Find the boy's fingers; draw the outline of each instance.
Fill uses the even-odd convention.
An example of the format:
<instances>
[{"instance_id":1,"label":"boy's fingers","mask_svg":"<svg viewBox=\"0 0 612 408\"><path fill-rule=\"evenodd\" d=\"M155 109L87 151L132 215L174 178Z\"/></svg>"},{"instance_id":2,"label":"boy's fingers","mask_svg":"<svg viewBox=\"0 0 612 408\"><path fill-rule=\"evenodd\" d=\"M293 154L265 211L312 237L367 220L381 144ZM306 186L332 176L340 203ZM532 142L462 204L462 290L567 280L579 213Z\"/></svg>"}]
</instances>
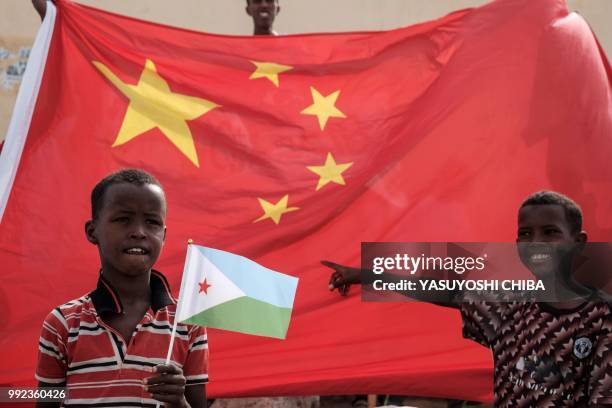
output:
<instances>
[{"instance_id":1,"label":"boy's fingers","mask_svg":"<svg viewBox=\"0 0 612 408\"><path fill-rule=\"evenodd\" d=\"M162 365L158 365L154 367L154 372L156 372L162 374L182 374L182 370L178 366L171 364L166 364Z\"/></svg>"},{"instance_id":2,"label":"boy's fingers","mask_svg":"<svg viewBox=\"0 0 612 408\"><path fill-rule=\"evenodd\" d=\"M152 398L158 401L171 404L175 404L177 405L182 401L184 397L183 395L171 394L158 394L154 393L153 395L152 393Z\"/></svg>"},{"instance_id":3,"label":"boy's fingers","mask_svg":"<svg viewBox=\"0 0 612 408\"><path fill-rule=\"evenodd\" d=\"M146 387L146 391L152 394L171 394L184 395L185 389L184 385L178 384L156 384L158 385L153 385Z\"/></svg>"},{"instance_id":4,"label":"boy's fingers","mask_svg":"<svg viewBox=\"0 0 612 408\"><path fill-rule=\"evenodd\" d=\"M145 380L145 385L149 387L163 384L185 385L186 381L185 377L181 375L163 375L159 376L151 377Z\"/></svg>"},{"instance_id":5,"label":"boy's fingers","mask_svg":"<svg viewBox=\"0 0 612 408\"><path fill-rule=\"evenodd\" d=\"M333 262L325 260L321 260L320 263L325 266L331 268L335 270L339 270L342 266Z\"/></svg>"},{"instance_id":6,"label":"boy's fingers","mask_svg":"<svg viewBox=\"0 0 612 408\"><path fill-rule=\"evenodd\" d=\"M330 288L332 290L337 286L336 282L338 278L338 272L335 272L331 274L329 282Z\"/></svg>"},{"instance_id":7,"label":"boy's fingers","mask_svg":"<svg viewBox=\"0 0 612 408\"><path fill-rule=\"evenodd\" d=\"M339 288L343 285L344 285L344 278L341 272L335 271L337 272L332 273L329 284L330 290L333 290Z\"/></svg>"},{"instance_id":8,"label":"boy's fingers","mask_svg":"<svg viewBox=\"0 0 612 408\"><path fill-rule=\"evenodd\" d=\"M184 385L186 380L182 374L182 370L178 367L173 365L158 365L153 368L153 371L158 374L146 379L145 380L145 385L149 386L159 384L173 384Z\"/></svg>"}]
</instances>

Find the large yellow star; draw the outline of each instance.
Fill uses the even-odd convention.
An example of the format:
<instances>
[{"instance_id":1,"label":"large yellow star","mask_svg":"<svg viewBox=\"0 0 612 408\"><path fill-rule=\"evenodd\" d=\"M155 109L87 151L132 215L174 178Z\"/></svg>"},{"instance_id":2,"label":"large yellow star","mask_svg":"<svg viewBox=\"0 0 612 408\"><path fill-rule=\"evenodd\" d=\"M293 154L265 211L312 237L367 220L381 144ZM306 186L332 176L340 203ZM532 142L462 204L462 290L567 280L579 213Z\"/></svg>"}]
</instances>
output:
<instances>
[{"instance_id":1,"label":"large yellow star","mask_svg":"<svg viewBox=\"0 0 612 408\"><path fill-rule=\"evenodd\" d=\"M253 222L258 222L269 218L277 225L278 225L283 214L286 213L298 210L298 207L287 207L288 203L288 195L285 195L275 204L269 202L261 198L257 198L264 212L264 214Z\"/></svg>"},{"instance_id":2,"label":"large yellow star","mask_svg":"<svg viewBox=\"0 0 612 408\"><path fill-rule=\"evenodd\" d=\"M345 114L336 108L335 104L340 94L340 90L338 90L325 97L320 94L314 87L310 87L313 100L313 104L304 109L301 114L317 116L321 130L324 130L328 120L330 117L339 118L346 118Z\"/></svg>"},{"instance_id":3,"label":"large yellow star","mask_svg":"<svg viewBox=\"0 0 612 408\"><path fill-rule=\"evenodd\" d=\"M136 85L127 84L122 81L108 68L103 64L97 61L93 62L97 69L130 100L129 104L117 137L112 147L116 147L123 144L151 129L158 128L195 166L199 167L199 162L192 135L186 121L195 119L220 105L204 99L171 92L168 83L157 72L154 63L147 59L139 80Z\"/></svg>"},{"instance_id":4,"label":"large yellow star","mask_svg":"<svg viewBox=\"0 0 612 408\"><path fill-rule=\"evenodd\" d=\"M270 81L277 87L279 87L279 74L293 69L293 67L269 62L263 62L251 61L256 67L256 69L251 75L249 79L267 78Z\"/></svg>"},{"instance_id":5,"label":"large yellow star","mask_svg":"<svg viewBox=\"0 0 612 408\"><path fill-rule=\"evenodd\" d=\"M352 166L353 162L347 163L337 164L330 151L328 153L324 166L307 166L307 169L320 176L316 189L316 191L331 182L342 185L346 184L342 175L342 173Z\"/></svg>"}]
</instances>

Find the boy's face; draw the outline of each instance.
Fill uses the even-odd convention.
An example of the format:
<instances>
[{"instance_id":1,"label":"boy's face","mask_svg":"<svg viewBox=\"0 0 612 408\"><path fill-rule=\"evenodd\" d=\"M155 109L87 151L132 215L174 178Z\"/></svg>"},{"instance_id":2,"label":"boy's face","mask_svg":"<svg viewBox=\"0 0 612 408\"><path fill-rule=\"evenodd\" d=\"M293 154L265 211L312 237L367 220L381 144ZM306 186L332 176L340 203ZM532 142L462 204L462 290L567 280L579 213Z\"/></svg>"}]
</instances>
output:
<instances>
[{"instance_id":1,"label":"boy's face","mask_svg":"<svg viewBox=\"0 0 612 408\"><path fill-rule=\"evenodd\" d=\"M523 264L539 278L555 276L560 267L572 262L572 257L579 244L586 242L586 234L582 232L577 233L573 232L566 216L564 208L559 205L529 205L519 209L517 239L519 255Z\"/></svg>"},{"instance_id":2,"label":"boy's face","mask_svg":"<svg viewBox=\"0 0 612 408\"><path fill-rule=\"evenodd\" d=\"M274 21L276 16L279 12L280 8L278 4L278 0L249 0L246 8L247 14L253 17L254 23L256 27L263 27L268 28L272 27Z\"/></svg>"},{"instance_id":3,"label":"boy's face","mask_svg":"<svg viewBox=\"0 0 612 408\"><path fill-rule=\"evenodd\" d=\"M128 183L112 184L106 191L103 198L103 203L96 220L91 220L86 223L86 232L88 240L98 246L103 271L108 274L116 274L134 276L148 272L157 260L164 242L166 229L165 225L166 203L163 191L159 186L148 184L140 186Z\"/></svg>"}]
</instances>

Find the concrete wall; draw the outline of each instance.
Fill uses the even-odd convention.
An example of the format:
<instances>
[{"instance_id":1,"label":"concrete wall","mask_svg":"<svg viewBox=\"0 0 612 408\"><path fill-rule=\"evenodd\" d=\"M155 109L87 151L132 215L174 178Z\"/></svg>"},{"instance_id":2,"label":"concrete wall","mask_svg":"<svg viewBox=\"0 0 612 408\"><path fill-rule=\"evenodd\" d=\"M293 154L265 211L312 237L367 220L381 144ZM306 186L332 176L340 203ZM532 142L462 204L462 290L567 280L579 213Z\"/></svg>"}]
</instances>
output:
<instances>
[{"instance_id":1,"label":"concrete wall","mask_svg":"<svg viewBox=\"0 0 612 408\"><path fill-rule=\"evenodd\" d=\"M280 0L281 12L277 20L276 30L285 34L312 32L352 31L390 29L439 17L455 10L477 6L488 2L488 0ZM144 19L208 32L224 34L249 35L252 29L251 21L244 11L246 0L79 0L81 3ZM4 135L18 86L20 62L23 67L24 57L19 55L19 50L31 43L40 23L38 16L28 0L0 0L0 141ZM568 0L569 8L580 12L590 23L608 55L612 55L612 0ZM17 74L10 78L5 74L10 65ZM2 49L13 53L2 60Z\"/></svg>"},{"instance_id":2,"label":"concrete wall","mask_svg":"<svg viewBox=\"0 0 612 408\"><path fill-rule=\"evenodd\" d=\"M376 30L394 28L438 17L458 9L477 6L488 2L488 0L281 0L281 14L278 19L277 29L283 33ZM209 32L225 34L251 34L251 23L244 11L245 0L79 0L81 3L145 19ZM1 0L0 11L0 37L33 37L38 26L38 18L28 0ZM578 11L589 21L608 53L612 52L612 0L568 0L569 9Z\"/></svg>"}]
</instances>

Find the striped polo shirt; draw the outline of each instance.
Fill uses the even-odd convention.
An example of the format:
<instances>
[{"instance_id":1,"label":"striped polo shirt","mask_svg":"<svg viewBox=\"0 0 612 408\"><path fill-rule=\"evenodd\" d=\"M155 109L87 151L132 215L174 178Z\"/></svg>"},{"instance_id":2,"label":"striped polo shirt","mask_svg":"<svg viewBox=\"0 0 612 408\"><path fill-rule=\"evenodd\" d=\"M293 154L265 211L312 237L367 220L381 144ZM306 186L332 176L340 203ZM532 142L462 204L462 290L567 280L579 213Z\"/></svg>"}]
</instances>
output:
<instances>
[{"instance_id":1,"label":"striped polo shirt","mask_svg":"<svg viewBox=\"0 0 612 408\"><path fill-rule=\"evenodd\" d=\"M155 407L157 402L144 389L144 380L154 375L150 370L154 366L165 363L176 309L176 302L171 294L167 280L160 272L152 271L150 280L151 296L151 305L139 323L130 339L123 339L121 334L104 322L104 316L123 313L123 307L116 292L101 274L96 289L92 292L56 308L44 320L39 345L39 353L36 377L38 381L54 384L66 383L67 397L62 406L137 407ZM182 368L188 385L201 385L207 382L208 345L206 331L202 327L183 324L178 324L171 359L173 363Z\"/></svg>"}]
</instances>

